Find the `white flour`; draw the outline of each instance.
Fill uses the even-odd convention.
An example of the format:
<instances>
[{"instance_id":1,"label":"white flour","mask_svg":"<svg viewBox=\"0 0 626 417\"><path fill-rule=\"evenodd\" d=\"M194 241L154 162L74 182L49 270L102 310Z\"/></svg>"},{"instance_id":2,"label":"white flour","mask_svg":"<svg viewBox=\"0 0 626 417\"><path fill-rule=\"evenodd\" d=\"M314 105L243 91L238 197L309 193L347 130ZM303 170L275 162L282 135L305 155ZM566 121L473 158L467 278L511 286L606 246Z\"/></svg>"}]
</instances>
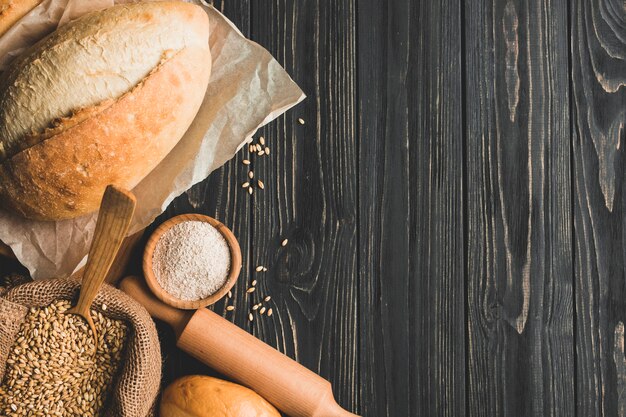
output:
<instances>
[{"instance_id":1,"label":"white flour","mask_svg":"<svg viewBox=\"0 0 626 417\"><path fill-rule=\"evenodd\" d=\"M220 232L208 223L197 221L187 221L175 225L162 235L157 243L153 256L153 269L158 282L165 291L177 298L183 300L199 300L207 297L219 290L227 280L231 262L228 244Z\"/></svg>"}]
</instances>

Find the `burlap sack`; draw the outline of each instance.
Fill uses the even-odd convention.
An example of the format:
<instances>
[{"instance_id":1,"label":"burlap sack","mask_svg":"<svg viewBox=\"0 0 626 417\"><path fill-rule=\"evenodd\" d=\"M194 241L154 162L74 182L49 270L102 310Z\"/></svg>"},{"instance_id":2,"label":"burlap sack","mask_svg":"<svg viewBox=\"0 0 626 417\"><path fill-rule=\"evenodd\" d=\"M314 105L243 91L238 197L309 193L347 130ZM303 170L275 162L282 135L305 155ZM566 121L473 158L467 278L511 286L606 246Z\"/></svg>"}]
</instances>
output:
<instances>
[{"instance_id":1,"label":"burlap sack","mask_svg":"<svg viewBox=\"0 0 626 417\"><path fill-rule=\"evenodd\" d=\"M159 389L161 377L161 358L160 347L155 326L147 311L133 299L117 289L105 284L96 298L92 308L111 318L123 321L129 326L128 338L121 370L102 415L108 417L145 417L153 415L153 408ZM6 361L19 329L27 314L29 308L46 306L59 299L76 301L80 284L76 280L66 279L56 279L25 283L9 289L0 295L0 379L4 377ZM107 305L106 311L99 309L103 302Z\"/></svg>"}]
</instances>

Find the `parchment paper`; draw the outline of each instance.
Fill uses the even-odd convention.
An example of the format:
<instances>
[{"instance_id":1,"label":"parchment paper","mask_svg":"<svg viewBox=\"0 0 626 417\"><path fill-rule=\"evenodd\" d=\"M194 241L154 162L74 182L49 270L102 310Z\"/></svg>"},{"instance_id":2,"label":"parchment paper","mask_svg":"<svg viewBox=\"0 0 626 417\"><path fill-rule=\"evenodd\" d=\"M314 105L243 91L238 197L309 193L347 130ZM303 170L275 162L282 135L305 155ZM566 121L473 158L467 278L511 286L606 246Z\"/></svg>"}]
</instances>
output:
<instances>
[{"instance_id":1,"label":"parchment paper","mask_svg":"<svg viewBox=\"0 0 626 417\"><path fill-rule=\"evenodd\" d=\"M304 94L272 56L261 46L245 38L228 19L212 7L203 6L209 16L211 32L209 40L213 63L210 83L202 107L188 131L175 148L133 191L139 201L129 235L145 228L178 196L229 160L245 143L250 141L256 130L305 98ZM55 222L41 222L27 220L6 211L0 210L0 240L11 247L19 261L28 268L34 279L41 279L67 276L84 264L95 225L96 214L71 220ZM0 39L0 69L26 48L53 31L56 27L89 11L112 6L114 0L46 0L26 16Z\"/></svg>"}]
</instances>

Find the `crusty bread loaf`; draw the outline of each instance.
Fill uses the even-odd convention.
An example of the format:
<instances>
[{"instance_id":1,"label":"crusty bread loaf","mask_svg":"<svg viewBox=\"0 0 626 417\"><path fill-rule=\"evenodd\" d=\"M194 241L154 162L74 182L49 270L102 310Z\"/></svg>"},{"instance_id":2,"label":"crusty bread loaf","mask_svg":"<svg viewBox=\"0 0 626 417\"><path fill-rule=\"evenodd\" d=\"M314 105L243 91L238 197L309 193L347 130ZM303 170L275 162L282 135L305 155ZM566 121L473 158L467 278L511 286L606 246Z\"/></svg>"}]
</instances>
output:
<instances>
[{"instance_id":1,"label":"crusty bread loaf","mask_svg":"<svg viewBox=\"0 0 626 417\"><path fill-rule=\"evenodd\" d=\"M160 417L167 417L280 417L280 413L269 403L253 391L240 385L207 376L186 376L175 381L164 390L160 405Z\"/></svg>"},{"instance_id":2,"label":"crusty bread loaf","mask_svg":"<svg viewBox=\"0 0 626 417\"><path fill-rule=\"evenodd\" d=\"M37 44L14 62L0 84L0 202L10 209L34 219L55 220L75 217L96 210L106 185L114 184L131 189L147 175L172 149L190 125L202 102L209 81L211 60L208 42L208 17L200 7L182 2L150 2L122 5L89 14L63 27Z\"/></svg>"},{"instance_id":3,"label":"crusty bread loaf","mask_svg":"<svg viewBox=\"0 0 626 417\"><path fill-rule=\"evenodd\" d=\"M41 0L0 0L0 37L19 20L35 7L41 3Z\"/></svg>"}]
</instances>

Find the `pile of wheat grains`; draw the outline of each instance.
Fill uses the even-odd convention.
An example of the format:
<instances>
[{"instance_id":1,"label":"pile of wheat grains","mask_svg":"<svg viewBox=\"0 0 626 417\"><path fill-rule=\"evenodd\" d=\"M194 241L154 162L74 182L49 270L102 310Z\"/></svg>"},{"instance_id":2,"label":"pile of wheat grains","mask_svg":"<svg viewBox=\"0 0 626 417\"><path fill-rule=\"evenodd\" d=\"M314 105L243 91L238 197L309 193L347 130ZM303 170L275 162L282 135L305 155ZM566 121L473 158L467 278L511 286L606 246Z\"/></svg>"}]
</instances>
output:
<instances>
[{"instance_id":1,"label":"pile of wheat grains","mask_svg":"<svg viewBox=\"0 0 626 417\"><path fill-rule=\"evenodd\" d=\"M123 322L105 317L100 313L92 310L91 314L98 334L97 343L94 347L94 339L87 323L80 317L73 314L64 314L71 306L69 301L59 300L46 307L30 309L7 359L6 371L0 389L0 414L10 416L74 416L97 417L105 404L122 357L128 330Z\"/></svg>"}]
</instances>

